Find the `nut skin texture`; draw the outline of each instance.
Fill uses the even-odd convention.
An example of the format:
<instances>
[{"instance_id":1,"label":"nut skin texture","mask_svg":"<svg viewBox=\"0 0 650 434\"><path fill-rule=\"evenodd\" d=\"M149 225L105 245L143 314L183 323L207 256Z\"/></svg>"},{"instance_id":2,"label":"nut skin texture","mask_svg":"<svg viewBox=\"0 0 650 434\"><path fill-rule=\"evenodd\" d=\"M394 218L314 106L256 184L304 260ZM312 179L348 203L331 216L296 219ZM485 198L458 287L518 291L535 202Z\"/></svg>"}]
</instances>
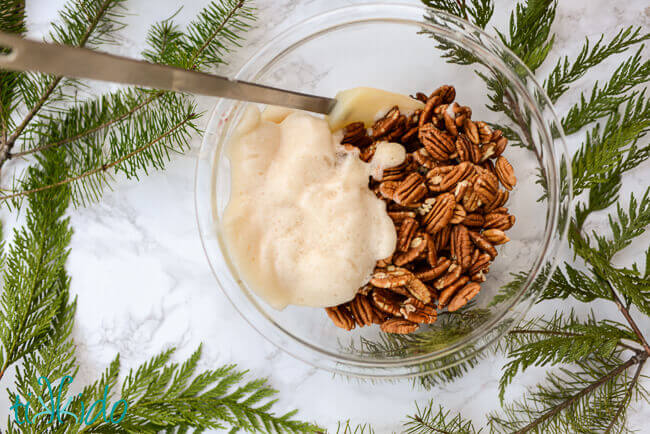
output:
<instances>
[{"instance_id":1,"label":"nut skin texture","mask_svg":"<svg viewBox=\"0 0 650 434\"><path fill-rule=\"evenodd\" d=\"M496 229L489 229L484 231L482 235L486 240L495 245L499 245L504 244L510 241L510 240L502 230Z\"/></svg>"},{"instance_id":2,"label":"nut skin texture","mask_svg":"<svg viewBox=\"0 0 650 434\"><path fill-rule=\"evenodd\" d=\"M429 123L420 128L419 135L420 140L427 151L435 160L442 162L449 160L451 155L455 152L455 148L454 137L448 133L436 128L433 124Z\"/></svg>"},{"instance_id":3,"label":"nut skin texture","mask_svg":"<svg viewBox=\"0 0 650 434\"><path fill-rule=\"evenodd\" d=\"M398 238L396 247L398 252L405 252L409 250L411 242L414 236L418 229L418 225L417 221L413 218L406 218L401 224L398 231Z\"/></svg>"},{"instance_id":4,"label":"nut skin texture","mask_svg":"<svg viewBox=\"0 0 650 434\"><path fill-rule=\"evenodd\" d=\"M416 299L408 298L402 305L400 312L403 317L409 321L420 324L431 324L435 322L437 318L437 311L433 306L427 305Z\"/></svg>"},{"instance_id":5,"label":"nut skin texture","mask_svg":"<svg viewBox=\"0 0 650 434\"><path fill-rule=\"evenodd\" d=\"M514 170L512 166L505 157L499 156L496 161L495 166L495 171L498 178L502 185L508 190L512 190L512 189L516 183L516 178L514 174Z\"/></svg>"},{"instance_id":6,"label":"nut skin texture","mask_svg":"<svg viewBox=\"0 0 650 434\"><path fill-rule=\"evenodd\" d=\"M344 136L340 144L349 144L356 147L360 148L364 148L372 144L372 140L367 134L367 132L363 122L354 122L349 124L344 127Z\"/></svg>"},{"instance_id":7,"label":"nut skin texture","mask_svg":"<svg viewBox=\"0 0 650 434\"><path fill-rule=\"evenodd\" d=\"M458 291L451 301L447 307L448 311L452 312L457 310L464 306L479 293L480 289L480 285L476 282L470 282Z\"/></svg>"},{"instance_id":8,"label":"nut skin texture","mask_svg":"<svg viewBox=\"0 0 650 434\"><path fill-rule=\"evenodd\" d=\"M421 280L414 276L406 285L405 285L409 293L415 298L425 304L431 303L432 298L431 293L427 287Z\"/></svg>"},{"instance_id":9,"label":"nut skin texture","mask_svg":"<svg viewBox=\"0 0 650 434\"><path fill-rule=\"evenodd\" d=\"M412 205L417 203L425 196L428 191L423 179L422 176L417 173L411 173L397 186L393 195L393 200L400 205Z\"/></svg>"},{"instance_id":10,"label":"nut skin texture","mask_svg":"<svg viewBox=\"0 0 650 434\"><path fill-rule=\"evenodd\" d=\"M470 231L469 235L473 243L481 250L489 254L492 260L497 256L497 252L493 245L485 238L480 234L476 232Z\"/></svg>"},{"instance_id":11,"label":"nut skin texture","mask_svg":"<svg viewBox=\"0 0 650 434\"><path fill-rule=\"evenodd\" d=\"M372 137L375 139L379 138L387 134L398 122L401 118L400 112L397 106L393 106L389 111L383 118L378 120L372 127Z\"/></svg>"},{"instance_id":12,"label":"nut skin texture","mask_svg":"<svg viewBox=\"0 0 650 434\"><path fill-rule=\"evenodd\" d=\"M434 282L434 288L441 290L456 282L460 277L462 272L462 268L456 263L452 263L445 274Z\"/></svg>"},{"instance_id":13,"label":"nut skin texture","mask_svg":"<svg viewBox=\"0 0 650 434\"><path fill-rule=\"evenodd\" d=\"M426 216L423 221L423 223L427 232L433 235L440 231L449 224L449 222L453 216L455 205L455 200L453 195L448 192L437 197L432 209Z\"/></svg>"},{"instance_id":14,"label":"nut skin texture","mask_svg":"<svg viewBox=\"0 0 650 434\"><path fill-rule=\"evenodd\" d=\"M401 334L408 334L416 331L420 326L416 323L412 322L405 319L397 318L392 318L383 322L380 327L382 331L386 333Z\"/></svg>"},{"instance_id":15,"label":"nut skin texture","mask_svg":"<svg viewBox=\"0 0 650 434\"><path fill-rule=\"evenodd\" d=\"M498 229L504 231L509 229L513 226L515 222L515 218L513 215L497 213L490 213L485 215L485 219L484 228L489 229Z\"/></svg>"},{"instance_id":16,"label":"nut skin texture","mask_svg":"<svg viewBox=\"0 0 650 434\"><path fill-rule=\"evenodd\" d=\"M441 292L438 300L439 304L439 308L443 308L447 306L448 303L454 295L458 290L458 289L462 287L470 281L470 278L467 276L462 276L461 278L451 285L450 285Z\"/></svg>"},{"instance_id":17,"label":"nut skin texture","mask_svg":"<svg viewBox=\"0 0 650 434\"><path fill-rule=\"evenodd\" d=\"M454 225L451 234L451 249L452 259L455 259L460 266L462 270L468 269L471 265L474 248L468 229L463 225Z\"/></svg>"},{"instance_id":18,"label":"nut skin texture","mask_svg":"<svg viewBox=\"0 0 650 434\"><path fill-rule=\"evenodd\" d=\"M363 327L372 324L376 322L376 318L375 311L368 297L362 294L357 294L353 300L348 303L349 309L351 311L358 326Z\"/></svg>"},{"instance_id":19,"label":"nut skin texture","mask_svg":"<svg viewBox=\"0 0 650 434\"><path fill-rule=\"evenodd\" d=\"M414 276L411 272L402 268L395 268L391 270L387 269L376 270L371 279L370 280L370 284L378 288L392 288L406 285L406 283Z\"/></svg>"},{"instance_id":20,"label":"nut skin texture","mask_svg":"<svg viewBox=\"0 0 650 434\"><path fill-rule=\"evenodd\" d=\"M374 289L371 295L371 299L372 303L377 309L391 315L395 316L399 316L399 312L401 301L404 299L400 295L383 289Z\"/></svg>"},{"instance_id":21,"label":"nut skin texture","mask_svg":"<svg viewBox=\"0 0 650 434\"><path fill-rule=\"evenodd\" d=\"M447 258L441 257L438 261L437 265L434 267L425 271L415 272L415 276L422 281L430 281L435 279L443 275L449 268L452 262Z\"/></svg>"},{"instance_id":22,"label":"nut skin texture","mask_svg":"<svg viewBox=\"0 0 650 434\"><path fill-rule=\"evenodd\" d=\"M325 308L327 314L334 324L338 327L349 331L355 328L355 321L351 314L345 306L336 306L332 307Z\"/></svg>"}]
</instances>

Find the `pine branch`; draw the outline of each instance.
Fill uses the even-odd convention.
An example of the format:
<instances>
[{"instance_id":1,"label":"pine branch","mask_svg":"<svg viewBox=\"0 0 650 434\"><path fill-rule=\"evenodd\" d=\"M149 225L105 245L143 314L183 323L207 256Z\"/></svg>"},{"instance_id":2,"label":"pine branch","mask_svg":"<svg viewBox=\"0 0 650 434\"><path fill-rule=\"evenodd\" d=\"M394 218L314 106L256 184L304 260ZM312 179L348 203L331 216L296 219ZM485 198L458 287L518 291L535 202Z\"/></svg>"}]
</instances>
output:
<instances>
[{"instance_id":1,"label":"pine branch","mask_svg":"<svg viewBox=\"0 0 650 434\"><path fill-rule=\"evenodd\" d=\"M8 136L14 127L13 118L13 114L19 102L19 95L20 83L24 78L24 74L19 72L4 70L0 69L0 150L8 140ZM25 0L5 0L0 5L0 31L22 35L26 31L25 18ZM7 50L0 47L0 55L6 54Z\"/></svg>"},{"instance_id":2,"label":"pine branch","mask_svg":"<svg viewBox=\"0 0 650 434\"><path fill-rule=\"evenodd\" d=\"M115 31L120 25L116 23L116 18L120 17L120 10L125 0L84 0L80 2L73 2L66 6L60 15L63 24L55 24L51 37L56 43L81 47L92 46L109 41L111 32ZM0 150L0 162L4 162L15 143L31 122L51 98L63 80L62 76L39 76L38 84L33 81L25 84L23 88L39 86L42 90L36 99L24 97L29 110Z\"/></svg>"},{"instance_id":3,"label":"pine branch","mask_svg":"<svg viewBox=\"0 0 650 434\"><path fill-rule=\"evenodd\" d=\"M460 413L452 415L441 406L436 406L432 400L425 407L421 408L416 404L416 414L407 416L407 420L404 424L404 433L409 434L479 434L483 429L476 429L470 420L463 419Z\"/></svg>"},{"instance_id":4,"label":"pine branch","mask_svg":"<svg viewBox=\"0 0 650 434\"><path fill-rule=\"evenodd\" d=\"M174 143L182 145L188 141L188 131L195 128L192 122L198 117L196 113L190 111L183 114L181 119L157 137L146 143L115 159L78 174L66 173L63 178L49 185L33 188L1 196L0 201L16 199L63 185L83 181L88 183L82 185L83 190L77 192L73 199L81 201L88 197L97 199L103 187L104 179L110 168L115 168L115 173L119 170L126 172L127 176L137 176L135 170L140 164L144 164L144 160L130 160L136 156L141 156L146 150L151 150L157 161L162 164L164 156L168 158L167 149L174 149L167 143ZM117 145L122 146L128 141L124 140ZM128 161L132 166L122 164ZM161 144L160 148L155 147Z\"/></svg>"},{"instance_id":5,"label":"pine branch","mask_svg":"<svg viewBox=\"0 0 650 434\"><path fill-rule=\"evenodd\" d=\"M629 47L644 41L650 38L650 34L641 34L641 27L635 27L631 26L620 30L612 40L605 44L603 43L604 35L602 35L592 47L588 38L586 40L578 55L572 62L567 55L558 61L555 67L544 82L544 87L550 99L554 103L569 89L569 85L585 75L590 69L612 56L618 54L625 52Z\"/></svg>"},{"instance_id":6,"label":"pine branch","mask_svg":"<svg viewBox=\"0 0 650 434\"><path fill-rule=\"evenodd\" d=\"M373 428L369 424L365 424L353 425L351 424L350 420L343 422L338 422L336 434L374 434L375 432Z\"/></svg>"}]
</instances>

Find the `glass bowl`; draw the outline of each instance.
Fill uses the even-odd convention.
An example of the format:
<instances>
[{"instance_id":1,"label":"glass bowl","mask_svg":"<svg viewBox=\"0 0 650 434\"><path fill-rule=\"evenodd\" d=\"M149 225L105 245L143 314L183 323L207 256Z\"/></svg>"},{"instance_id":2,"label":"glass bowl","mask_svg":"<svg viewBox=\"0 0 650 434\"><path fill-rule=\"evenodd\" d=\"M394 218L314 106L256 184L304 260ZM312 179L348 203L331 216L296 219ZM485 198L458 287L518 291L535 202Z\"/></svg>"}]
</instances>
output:
<instances>
[{"instance_id":1,"label":"glass bowl","mask_svg":"<svg viewBox=\"0 0 650 434\"><path fill-rule=\"evenodd\" d=\"M335 327L323 309L291 306L282 311L274 310L252 292L238 275L229 258L219 231L220 219L229 200L230 170L224 149L247 104L223 99L217 103L204 136L196 167L195 202L201 241L218 285L239 312L260 334L286 352L314 366L345 375L369 378L394 378L418 376L456 367L465 360L472 360L519 321L545 286L553 268L559 243L564 235L571 196L567 154L558 120L547 97L528 69L502 44L479 29L453 16L413 6L388 4L366 4L331 11L299 23L275 38L250 59L235 78L303 92L332 96L339 90L360 86L370 86L405 94L428 93L443 84L455 85L459 103L473 108L473 119L498 124L511 140L505 154L514 167L518 182L507 205L518 221L508 232L511 242L501 246L479 295L465 308L455 313L440 314L438 322L408 336L383 334L377 326L357 328L350 332ZM502 106L510 116L488 109L490 90L486 85L486 78L491 88L503 91ZM464 64L451 62L450 53Z\"/></svg>"}]
</instances>

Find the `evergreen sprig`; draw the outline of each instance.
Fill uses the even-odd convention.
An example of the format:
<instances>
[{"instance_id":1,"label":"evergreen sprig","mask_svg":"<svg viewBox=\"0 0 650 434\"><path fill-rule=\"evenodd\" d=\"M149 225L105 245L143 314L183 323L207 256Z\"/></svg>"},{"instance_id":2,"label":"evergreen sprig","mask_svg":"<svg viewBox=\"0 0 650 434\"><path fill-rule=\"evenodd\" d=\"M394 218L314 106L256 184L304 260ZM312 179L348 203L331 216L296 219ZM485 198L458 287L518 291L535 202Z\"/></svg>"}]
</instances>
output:
<instances>
[{"instance_id":1,"label":"evergreen sprig","mask_svg":"<svg viewBox=\"0 0 650 434\"><path fill-rule=\"evenodd\" d=\"M425 406L421 408L416 403L416 413L407 417L404 427L405 434L438 434L443 433L466 434L477 434L483 431L482 429L476 429L471 421L466 419L459 413L453 414L449 411L438 405L432 400Z\"/></svg>"}]
</instances>

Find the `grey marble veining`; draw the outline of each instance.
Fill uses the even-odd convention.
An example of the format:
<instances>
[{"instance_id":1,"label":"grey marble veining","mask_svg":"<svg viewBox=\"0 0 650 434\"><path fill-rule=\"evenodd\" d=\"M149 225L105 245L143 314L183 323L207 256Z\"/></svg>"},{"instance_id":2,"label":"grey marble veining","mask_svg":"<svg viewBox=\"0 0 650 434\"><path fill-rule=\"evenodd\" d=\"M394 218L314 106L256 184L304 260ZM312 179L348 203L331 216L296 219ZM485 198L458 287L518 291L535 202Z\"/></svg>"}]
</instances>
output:
<instances>
[{"instance_id":1,"label":"grey marble veining","mask_svg":"<svg viewBox=\"0 0 650 434\"><path fill-rule=\"evenodd\" d=\"M124 371L170 346L178 347L177 358L185 357L202 342L204 346L203 368L225 363L238 363L242 369L250 369L252 376L266 376L279 392L278 411L298 408L302 418L316 421L335 430L337 421L371 422L379 433L397 431L404 415L414 410L413 401L423 403L430 398L483 424L486 412L497 409L497 385L504 359L500 356L491 356L463 378L430 391L413 391L408 382L372 384L341 378L313 368L279 351L249 327L218 290L209 269L199 242L194 215L193 194L194 157L201 137L193 137L191 152L173 158L166 171L154 173L137 183L120 179L99 205L70 211L74 230L68 267L72 280L72 292L78 296L78 310L74 334L82 368L75 381L79 384L96 377L119 351ZM561 1L554 30L558 37L549 64L561 55L575 55L585 36L613 35L620 26L640 25L650 29L650 6L643 0L616 2L605 0ZM351 0L316 1L312 0L257 0L259 18L244 47L233 54L226 71L235 71L269 38L298 21L327 9L357 3ZM177 0L130 0L128 26L120 35L121 45L112 49L117 53L136 56L143 47L146 30L151 23L172 15L181 6ZM27 3L31 33L35 36L43 35L64 0L35 0ZM565 109L582 90L590 89L594 79L604 80L621 60L620 56L602 65L558 103L559 112ZM623 196L646 189L649 163L630 173L626 180ZM514 398L541 379L542 370L532 369L519 377L508 391L507 398ZM631 411L632 426L642 430L650 421L650 406L641 405ZM183 1L177 20L186 23L207 1ZM509 10L514 0L497 0L496 26L503 26L508 17L498 11ZM650 240L650 234L638 242L633 252L615 260L627 263L636 258ZM603 302L593 306L618 319L616 310ZM4 392L0 400L0 415L6 416L9 405ZM603 216L597 216L589 229L602 229L606 223ZM203 97L198 102L201 109L210 110L213 101ZM650 330L650 320L640 322L644 330ZM570 140L569 146L575 148L578 138ZM547 65L538 76L543 77L548 70ZM547 305L537 311L554 309Z\"/></svg>"}]
</instances>

